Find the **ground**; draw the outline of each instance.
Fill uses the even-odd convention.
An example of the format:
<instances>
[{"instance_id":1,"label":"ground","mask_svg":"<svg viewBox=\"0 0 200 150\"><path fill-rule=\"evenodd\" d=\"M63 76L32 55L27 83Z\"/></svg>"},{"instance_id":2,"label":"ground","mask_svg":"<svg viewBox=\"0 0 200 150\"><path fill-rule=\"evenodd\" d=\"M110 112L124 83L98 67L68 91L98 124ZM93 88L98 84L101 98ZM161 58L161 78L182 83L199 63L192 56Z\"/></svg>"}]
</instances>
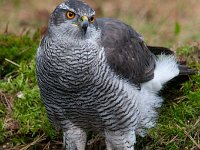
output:
<instances>
[{"instance_id":1,"label":"ground","mask_svg":"<svg viewBox=\"0 0 200 150\"><path fill-rule=\"evenodd\" d=\"M159 94L164 97L165 102L160 112L160 116L156 127L150 130L148 136L144 138L138 138L137 141L136 149L156 149L177 150L188 149L195 150L200 149L200 79L199 71L200 69L200 34L198 31L200 28L200 14L200 7L198 0L187 1L187 0L178 1L169 0L165 1L159 0L150 0L146 1L132 0L123 1L121 0L107 0L102 1L98 0L87 0L97 11L97 16L113 17L122 20L132 26L144 36L147 43L151 45L155 45L166 46L176 51L177 57L182 63L186 63L190 66L197 70L197 74L193 76L188 77L188 81L182 84L176 82L172 82ZM48 21L49 14L60 1L58 0L36 0L32 1L18 0L0 0L0 96L0 149L59 149L62 145L62 134L57 131L53 130L47 119L45 110L41 101L35 76L35 64L34 59L37 48ZM89 141L86 149L105 149L104 144L99 136L89 132L88 136Z\"/></svg>"}]
</instances>

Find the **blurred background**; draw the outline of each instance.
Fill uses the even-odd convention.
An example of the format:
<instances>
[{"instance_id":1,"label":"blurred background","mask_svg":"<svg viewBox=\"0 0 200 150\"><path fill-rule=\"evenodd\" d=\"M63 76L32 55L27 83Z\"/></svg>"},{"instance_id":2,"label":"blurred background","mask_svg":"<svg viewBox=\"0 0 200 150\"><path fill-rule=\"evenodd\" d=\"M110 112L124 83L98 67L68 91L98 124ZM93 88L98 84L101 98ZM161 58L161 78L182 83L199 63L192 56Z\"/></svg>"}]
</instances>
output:
<instances>
[{"instance_id":1,"label":"blurred background","mask_svg":"<svg viewBox=\"0 0 200 150\"><path fill-rule=\"evenodd\" d=\"M97 17L110 17L122 20L136 29L140 33L144 36L145 40L148 44L155 45L160 45L172 47L175 46L179 46L184 43L200 40L200 5L199 0L86 0L96 11ZM59 3L64 2L61 0L0 0L0 32L9 32L19 34L28 33L32 33L38 29L43 30L45 26L47 26L49 15Z\"/></svg>"}]
</instances>

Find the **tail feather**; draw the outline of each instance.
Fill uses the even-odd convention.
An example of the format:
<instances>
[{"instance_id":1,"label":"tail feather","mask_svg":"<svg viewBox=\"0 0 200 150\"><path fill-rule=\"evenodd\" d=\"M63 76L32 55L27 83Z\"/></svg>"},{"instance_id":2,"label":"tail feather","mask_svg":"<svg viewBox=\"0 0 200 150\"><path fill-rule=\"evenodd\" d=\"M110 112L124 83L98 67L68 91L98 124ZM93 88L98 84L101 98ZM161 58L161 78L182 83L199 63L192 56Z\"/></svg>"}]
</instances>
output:
<instances>
[{"instance_id":1,"label":"tail feather","mask_svg":"<svg viewBox=\"0 0 200 150\"><path fill-rule=\"evenodd\" d=\"M178 67L180 71L179 74L179 76L186 75L193 75L197 73L195 70L185 65L179 65Z\"/></svg>"},{"instance_id":2,"label":"tail feather","mask_svg":"<svg viewBox=\"0 0 200 150\"><path fill-rule=\"evenodd\" d=\"M156 46L147 46L148 48L153 54L158 55L164 54L167 55L174 55L175 53L171 50L168 48Z\"/></svg>"},{"instance_id":3,"label":"tail feather","mask_svg":"<svg viewBox=\"0 0 200 150\"><path fill-rule=\"evenodd\" d=\"M164 55L162 54L167 55L175 55L175 53L171 50L168 48L156 46L147 46L152 53L156 55ZM182 64L183 63L178 61L178 65L179 63L178 67L180 71L178 76L184 76L193 75L197 73L197 71L187 66Z\"/></svg>"}]
</instances>

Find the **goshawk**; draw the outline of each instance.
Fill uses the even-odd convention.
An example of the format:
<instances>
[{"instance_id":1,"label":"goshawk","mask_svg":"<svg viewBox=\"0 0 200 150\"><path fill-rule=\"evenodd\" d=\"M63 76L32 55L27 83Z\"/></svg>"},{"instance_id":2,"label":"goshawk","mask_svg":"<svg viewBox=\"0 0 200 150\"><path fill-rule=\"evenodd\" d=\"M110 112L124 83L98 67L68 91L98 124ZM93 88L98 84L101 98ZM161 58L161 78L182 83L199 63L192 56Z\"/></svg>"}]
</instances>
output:
<instances>
[{"instance_id":1,"label":"goshawk","mask_svg":"<svg viewBox=\"0 0 200 150\"><path fill-rule=\"evenodd\" d=\"M136 139L136 134L143 136L145 135L145 130L154 126L157 116L156 109L160 107L163 100L157 94L165 83L184 72L184 67L179 67L173 54L161 54L158 58L153 51L160 53L171 52L161 48L147 46L144 42L143 37L131 27L120 21L108 18L95 19L95 11L85 3L78 0L69 0L57 6L50 18L47 33L43 38L37 52L36 63L37 76L41 97L46 108L50 122L57 128L60 127L64 133L64 144L66 149L73 150L84 150L86 143L86 131L98 131L105 139L107 149L126 150L133 150Z\"/></svg>"}]
</instances>

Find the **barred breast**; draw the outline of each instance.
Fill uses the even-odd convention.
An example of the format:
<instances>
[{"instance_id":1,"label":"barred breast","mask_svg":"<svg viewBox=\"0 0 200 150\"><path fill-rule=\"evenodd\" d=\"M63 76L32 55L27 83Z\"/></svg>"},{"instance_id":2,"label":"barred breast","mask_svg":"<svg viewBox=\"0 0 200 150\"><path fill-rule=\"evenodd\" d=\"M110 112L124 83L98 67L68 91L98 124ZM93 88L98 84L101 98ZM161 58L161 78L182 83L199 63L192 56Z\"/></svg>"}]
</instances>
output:
<instances>
[{"instance_id":1,"label":"barred breast","mask_svg":"<svg viewBox=\"0 0 200 150\"><path fill-rule=\"evenodd\" d=\"M119 130L126 131L135 128L140 118L140 114L137 101L135 100L138 96L138 90L115 74L110 68L106 61L104 49L96 45L82 45L80 43L72 47L69 42L67 45L62 46L62 44L58 45L54 45L54 41L48 39L43 39L42 43L38 50L36 61L37 66L36 67L41 96L46 107L49 119L54 125L58 125L66 129L70 126L67 124L68 120L75 125L87 130L98 130L103 131L106 129L113 131Z\"/></svg>"}]
</instances>

